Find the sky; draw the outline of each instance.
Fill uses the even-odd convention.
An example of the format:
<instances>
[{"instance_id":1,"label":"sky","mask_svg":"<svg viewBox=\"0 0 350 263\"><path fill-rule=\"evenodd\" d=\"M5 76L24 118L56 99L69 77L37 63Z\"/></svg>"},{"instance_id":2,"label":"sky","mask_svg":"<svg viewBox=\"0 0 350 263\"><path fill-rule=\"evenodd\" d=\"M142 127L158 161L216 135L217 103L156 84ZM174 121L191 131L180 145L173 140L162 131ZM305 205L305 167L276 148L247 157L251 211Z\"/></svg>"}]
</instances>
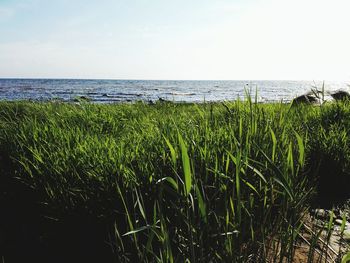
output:
<instances>
[{"instance_id":1,"label":"sky","mask_svg":"<svg viewBox=\"0 0 350 263\"><path fill-rule=\"evenodd\" d=\"M350 80L350 0L138 0L0 0L0 78L96 78L119 79L188 79L237 80Z\"/></svg>"}]
</instances>

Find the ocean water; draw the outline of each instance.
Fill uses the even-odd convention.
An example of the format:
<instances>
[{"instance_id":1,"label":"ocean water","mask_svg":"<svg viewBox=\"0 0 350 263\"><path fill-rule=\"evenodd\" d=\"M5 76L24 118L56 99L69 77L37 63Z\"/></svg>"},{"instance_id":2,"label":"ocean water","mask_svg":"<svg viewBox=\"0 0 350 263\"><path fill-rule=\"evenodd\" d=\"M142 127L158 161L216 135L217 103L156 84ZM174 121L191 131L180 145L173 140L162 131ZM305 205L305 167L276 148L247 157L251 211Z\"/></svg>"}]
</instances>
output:
<instances>
[{"instance_id":1,"label":"ocean water","mask_svg":"<svg viewBox=\"0 0 350 263\"><path fill-rule=\"evenodd\" d=\"M323 81L253 81L249 80L235 81L197 81L165 80L112 80L52 79L0 79L0 100L35 100L42 101L56 99L67 101L72 101L76 98L82 96L90 98L92 102L101 103L134 102L132 101L155 101L162 99L178 102L194 102L235 100L238 98L243 99L247 91L250 91L254 98L256 90L259 102L270 102L283 101L287 102L291 100L296 96L303 94L309 91L314 87L322 88ZM349 88L346 82L325 81L325 91L344 90L348 90Z\"/></svg>"}]
</instances>

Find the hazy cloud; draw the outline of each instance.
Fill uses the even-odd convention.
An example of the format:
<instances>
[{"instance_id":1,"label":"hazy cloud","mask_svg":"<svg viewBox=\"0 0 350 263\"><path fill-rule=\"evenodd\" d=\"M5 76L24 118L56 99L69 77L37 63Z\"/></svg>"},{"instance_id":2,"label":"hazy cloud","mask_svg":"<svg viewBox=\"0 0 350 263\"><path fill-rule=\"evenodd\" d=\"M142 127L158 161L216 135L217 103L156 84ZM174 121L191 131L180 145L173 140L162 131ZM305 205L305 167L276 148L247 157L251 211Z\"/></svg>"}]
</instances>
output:
<instances>
[{"instance_id":1,"label":"hazy cloud","mask_svg":"<svg viewBox=\"0 0 350 263\"><path fill-rule=\"evenodd\" d=\"M245 0L190 1L180 0L168 2L161 0L109 1L93 2L57 0L44 4L35 0L29 0L23 18L20 14L23 10L14 5L9 9L0 6L0 17L12 17L16 11L15 18L0 30L2 36L0 48L0 77L20 76L41 77L81 77L163 79L302 79L349 80L350 42L350 17L347 13L350 8L350 2L346 0Z\"/></svg>"},{"instance_id":2,"label":"hazy cloud","mask_svg":"<svg viewBox=\"0 0 350 263\"><path fill-rule=\"evenodd\" d=\"M0 7L0 19L6 19L11 17L15 14L15 10L12 8Z\"/></svg>"}]
</instances>

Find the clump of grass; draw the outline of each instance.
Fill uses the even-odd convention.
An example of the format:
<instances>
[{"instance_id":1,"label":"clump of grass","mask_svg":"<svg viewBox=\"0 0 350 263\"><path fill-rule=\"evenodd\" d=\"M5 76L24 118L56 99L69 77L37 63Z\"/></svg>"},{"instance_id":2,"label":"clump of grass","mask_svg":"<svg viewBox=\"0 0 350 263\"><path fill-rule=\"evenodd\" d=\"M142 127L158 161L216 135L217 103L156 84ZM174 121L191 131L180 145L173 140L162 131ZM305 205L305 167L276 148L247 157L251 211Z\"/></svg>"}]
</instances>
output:
<instances>
[{"instance_id":1,"label":"clump of grass","mask_svg":"<svg viewBox=\"0 0 350 263\"><path fill-rule=\"evenodd\" d=\"M107 240L115 261L178 262L236 261L241 262L271 260L293 262L294 248L307 206L314 189L315 172L322 164L324 154L333 154L334 160L340 157L344 168L348 165L348 150L341 146L347 142L348 121L335 121L331 114L340 107L340 114L348 114L344 104L292 108L284 104L257 104L249 100L245 102L236 102L193 104L158 103L154 105L146 105L142 103L114 105L7 102L0 102L0 156L2 192L12 192L19 210L30 204L36 206L35 211L27 211L68 225L72 217L105 225L103 239Z\"/></svg>"}]
</instances>

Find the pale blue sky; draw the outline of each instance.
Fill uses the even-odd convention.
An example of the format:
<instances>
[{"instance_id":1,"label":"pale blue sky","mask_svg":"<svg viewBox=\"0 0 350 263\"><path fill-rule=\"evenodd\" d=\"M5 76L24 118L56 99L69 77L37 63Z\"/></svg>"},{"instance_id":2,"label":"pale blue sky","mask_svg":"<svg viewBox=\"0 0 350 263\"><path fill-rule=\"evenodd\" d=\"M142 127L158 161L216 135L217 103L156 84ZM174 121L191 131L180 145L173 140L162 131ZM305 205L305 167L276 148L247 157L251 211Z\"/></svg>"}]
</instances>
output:
<instances>
[{"instance_id":1,"label":"pale blue sky","mask_svg":"<svg viewBox=\"0 0 350 263\"><path fill-rule=\"evenodd\" d=\"M350 4L348 0L167 0L102 0L98 1L80 0L0 0L0 77L92 78L151 79L267 79L350 80L350 18L349 14Z\"/></svg>"}]
</instances>

